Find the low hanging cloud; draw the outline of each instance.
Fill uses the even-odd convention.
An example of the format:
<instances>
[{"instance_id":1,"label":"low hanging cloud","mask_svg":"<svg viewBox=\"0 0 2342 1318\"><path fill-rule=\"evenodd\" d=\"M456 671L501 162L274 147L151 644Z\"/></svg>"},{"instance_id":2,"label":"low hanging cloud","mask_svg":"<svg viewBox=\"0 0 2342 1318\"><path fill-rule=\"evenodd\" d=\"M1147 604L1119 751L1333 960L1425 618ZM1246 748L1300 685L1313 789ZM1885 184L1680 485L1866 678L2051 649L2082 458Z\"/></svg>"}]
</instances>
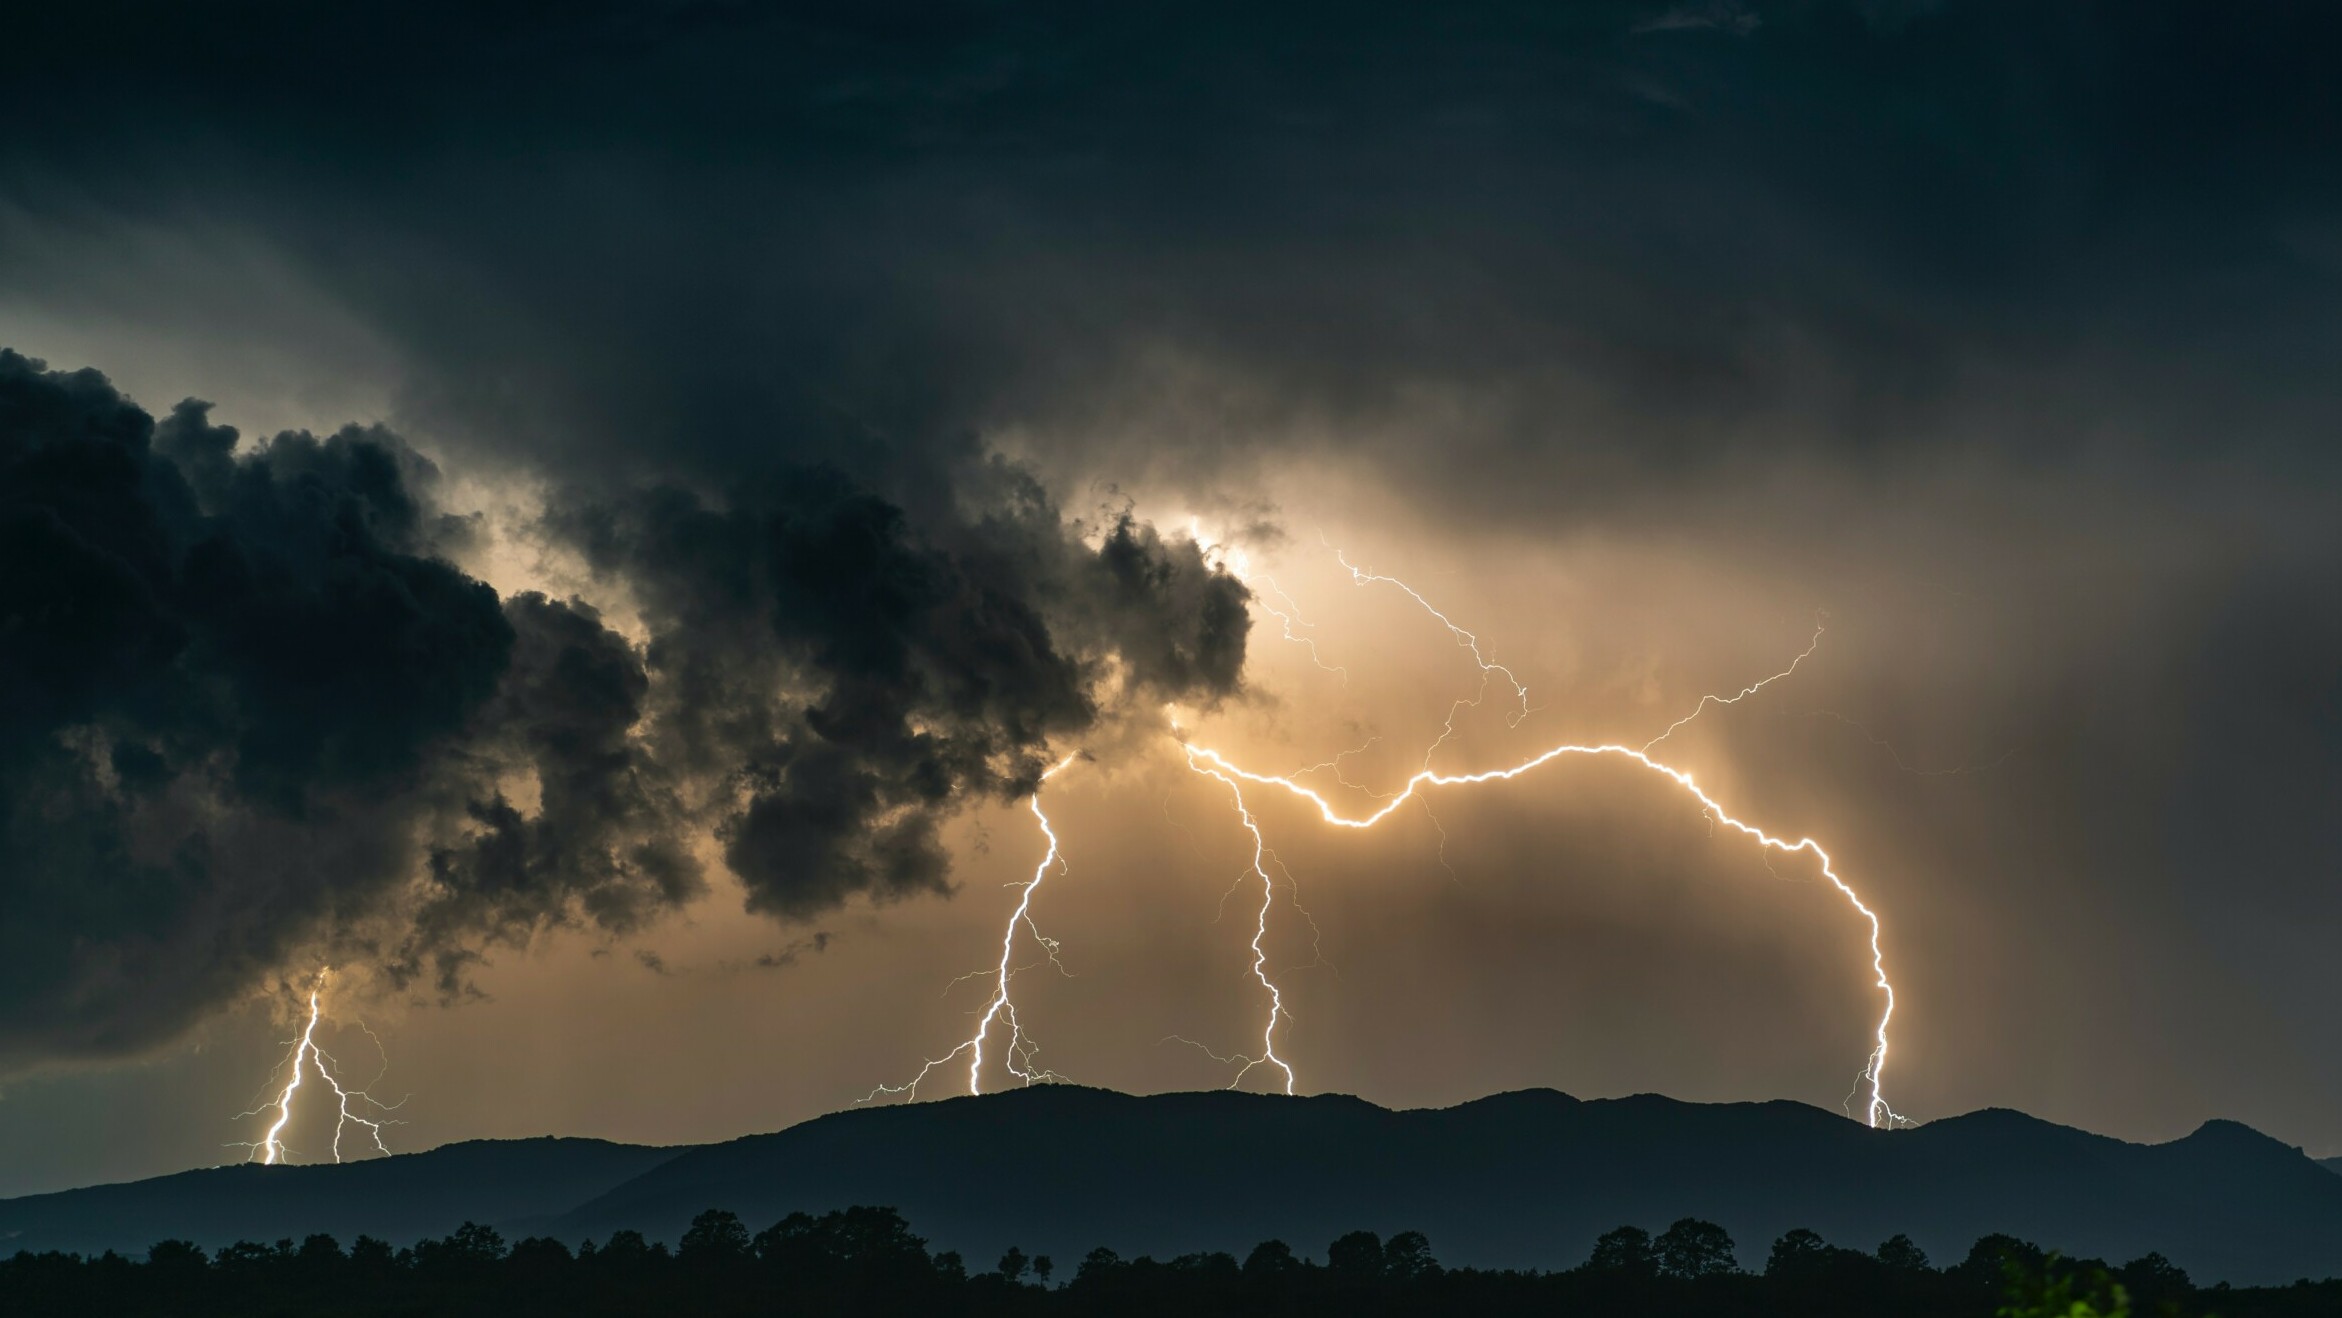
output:
<instances>
[{"instance_id":1,"label":"low hanging cloud","mask_svg":"<svg viewBox=\"0 0 2342 1318\"><path fill-rule=\"evenodd\" d=\"M715 823L729 867L747 884L750 909L803 919L864 893L880 901L946 891L949 861L936 832L942 817L969 797L1015 798L1035 789L1051 749L1099 718L1094 693L1109 655L1128 677L1128 689L1162 699L1236 691L1248 624L1243 585L1208 565L1193 540L1168 541L1125 517L1115 522L1095 549L1068 540L1062 515L1028 483L981 518L916 529L902 510L831 471L796 469L733 491L722 506L670 485L568 512L559 523L599 572L630 584L652 633L646 659L665 690L651 737L665 761L723 779L728 790Z\"/></svg>"},{"instance_id":2,"label":"low hanging cloud","mask_svg":"<svg viewBox=\"0 0 2342 1318\"><path fill-rule=\"evenodd\" d=\"M1030 792L1047 755L1102 716L1094 690L1111 669L1135 692L1209 700L1235 692L1244 649L1244 591L1196 551L1123 519L1093 548L1037 495L927 532L890 502L831 471L786 467L717 501L663 486L562 510L553 522L649 604L650 645L637 648L584 603L525 592L506 599L441 556L464 525L433 510L437 469L386 429L292 432L249 446L191 400L158 422L91 370L62 373L0 349L0 910L0 1063L136 1051L165 1039L310 947L455 996L486 947L571 922L622 933L706 890L693 830L713 828L757 911L804 919L851 901L949 892L939 822L969 802Z\"/></svg>"}]
</instances>

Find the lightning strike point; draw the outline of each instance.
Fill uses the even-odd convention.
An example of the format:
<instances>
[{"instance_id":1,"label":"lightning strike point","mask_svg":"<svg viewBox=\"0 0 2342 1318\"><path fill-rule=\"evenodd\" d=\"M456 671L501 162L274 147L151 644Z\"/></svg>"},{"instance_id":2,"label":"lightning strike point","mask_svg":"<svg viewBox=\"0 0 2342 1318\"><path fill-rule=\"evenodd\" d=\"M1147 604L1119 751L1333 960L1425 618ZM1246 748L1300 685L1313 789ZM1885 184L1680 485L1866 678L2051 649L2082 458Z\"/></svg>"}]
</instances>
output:
<instances>
[{"instance_id":1,"label":"lightning strike point","mask_svg":"<svg viewBox=\"0 0 2342 1318\"><path fill-rule=\"evenodd\" d=\"M365 1090L346 1087L336 1073L339 1063L314 1040L322 1015L320 995L330 976L330 967L321 970L308 996L308 1016L299 1037L288 1044L291 1050L278 1067L286 1073L286 1083L275 1100L237 1115L239 1120L274 1110L275 1119L259 1141L230 1145L249 1149L247 1161L273 1166L287 1160L290 1154L281 1137L291 1120L305 1067L314 1070L321 1081L334 1092L338 1106L332 1148L333 1161L342 1162L342 1140L350 1124L364 1127L382 1155L391 1154L383 1137L384 1127L401 1123L387 1115L403 1106L404 1102L385 1104ZM381 1041L361 1020L358 1025L381 1050ZM382 1115L371 1117L364 1114L367 1107Z\"/></svg>"},{"instance_id":2,"label":"lightning strike point","mask_svg":"<svg viewBox=\"0 0 2342 1318\"><path fill-rule=\"evenodd\" d=\"M991 971L995 986L972 1035L945 1054L927 1061L911 1080L901 1085L878 1085L856 1104L870 1103L883 1096L900 1096L916 1102L918 1088L934 1070L966 1054L969 1058L967 1093L980 1095L986 1043L995 1022L1004 1021L1009 1035L1001 1053L1007 1070L1024 1085L1061 1080L1065 1077L1035 1065L1039 1045L1023 1031L1009 988L1018 969L1012 965L1018 927L1025 927L1059 971L1070 974L1058 958L1059 942L1042 934L1030 915L1033 898L1053 866L1063 870L1059 840L1041 804L1041 787L1080 757L1078 751L1070 753L1043 773L1027 803L1048 846L1029 879L1018 885L1019 899L1003 930L1000 957Z\"/></svg>"}]
</instances>

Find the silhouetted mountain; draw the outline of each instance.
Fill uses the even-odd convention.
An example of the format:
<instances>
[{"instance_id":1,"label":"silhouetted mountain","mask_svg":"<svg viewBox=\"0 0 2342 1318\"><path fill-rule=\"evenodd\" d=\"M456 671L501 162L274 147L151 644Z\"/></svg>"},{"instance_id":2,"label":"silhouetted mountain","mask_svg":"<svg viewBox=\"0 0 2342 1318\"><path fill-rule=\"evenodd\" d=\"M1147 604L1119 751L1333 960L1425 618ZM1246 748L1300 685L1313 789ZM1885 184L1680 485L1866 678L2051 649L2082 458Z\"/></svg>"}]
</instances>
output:
<instances>
[{"instance_id":1,"label":"silhouetted mountain","mask_svg":"<svg viewBox=\"0 0 2342 1318\"><path fill-rule=\"evenodd\" d=\"M671 1240L700 1208L723 1205L753 1222L853 1202L894 1204L941 1246L987 1260L1010 1244L1076 1257L1094 1245L1166 1255L1280 1237L1303 1247L1351 1229L1426 1231L1451 1264L1558 1267L1583 1261L1598 1233L1626 1221L1655 1229L1688 1214L1725 1224L1753 1267L1782 1231L1807 1225L1833 1241L1865 1248L1904 1231L1940 1260L1956 1261L1979 1235L2004 1231L2068 1253L2126 1259L2157 1249L2204 1280L2281 1281L2342 1271L2342 1182L2294 1150L2236 1124L2216 1121L2173 1143L2143 1147L1995 1109L1887 1133L1799 1103L1695 1105L1650 1095L1586 1103L1549 1090L1505 1094L1447 1109L1391 1112L1350 1097L1284 1098L1225 1093L1133 1097L1099 1090L1050 1087L928 1105L840 1113L781 1132L694 1149L561 1218L560 1233L574 1237L630 1225Z\"/></svg>"},{"instance_id":2,"label":"silhouetted mountain","mask_svg":"<svg viewBox=\"0 0 2342 1318\"><path fill-rule=\"evenodd\" d=\"M1810 1226L1832 1242L1866 1248L1908 1232L1941 1263L1963 1257L1978 1236L2003 1231L2067 1253L2117 1259L2160 1251L2203 1281L2244 1284L2342 1272L2342 1180L2299 1152L2232 1122L2213 1122L2167 1145L2133 1145L2002 1110L1986 1110L1907 1131L1877 1131L1795 1102L1693 1105L1655 1096L1583 1102L1552 1091L1511 1092L1448 1109L1392 1112L1346 1096L1297 1099L1217 1092L1139 1097L1060 1085L911 1106L844 1111L776 1132L676 1152L570 1142L539 1145L548 1163L569 1143L610 1159L617 1151L657 1162L600 1180L572 1175L564 1212L548 1167L537 1184L491 1186L436 1171L457 1149L341 1168L242 1169L0 1203L0 1229L24 1231L24 1243L51 1239L53 1223L108 1221L98 1243L131 1249L165 1234L217 1243L237 1235L363 1231L397 1240L468 1217L574 1241L629 1227L672 1242L699 1210L728 1208L756 1227L794 1211L886 1203L900 1209L936 1247L987 1261L1014 1243L1032 1252L1077 1259L1093 1246L1162 1256L1284 1238L1303 1252L1359 1228L1426 1232L1449 1264L1567 1267L1584 1259L1598 1233L1623 1222L1657 1228L1685 1215L1721 1222L1760 1268L1766 1247L1786 1229ZM194 1187L253 1194L277 1177L312 1177L313 1215L266 1228L227 1226ZM395 1224L361 1177L395 1175L414 1195Z\"/></svg>"},{"instance_id":3,"label":"silhouetted mountain","mask_svg":"<svg viewBox=\"0 0 2342 1318\"><path fill-rule=\"evenodd\" d=\"M2320 1165L2338 1174L2342 1174L2342 1157L2330 1157L2317 1160Z\"/></svg>"},{"instance_id":4,"label":"silhouetted mountain","mask_svg":"<svg viewBox=\"0 0 2342 1318\"><path fill-rule=\"evenodd\" d=\"M429 1152L341 1164L267 1167L251 1164L202 1169L147 1180L0 1200L0 1255L23 1249L138 1253L159 1239L185 1239L210 1248L245 1240L266 1242L324 1232L347 1243L362 1233L403 1245L425 1236L442 1236L467 1220L506 1221L558 1213L676 1156L677 1149L626 1145L591 1139L476 1140L447 1145Z\"/></svg>"}]
</instances>

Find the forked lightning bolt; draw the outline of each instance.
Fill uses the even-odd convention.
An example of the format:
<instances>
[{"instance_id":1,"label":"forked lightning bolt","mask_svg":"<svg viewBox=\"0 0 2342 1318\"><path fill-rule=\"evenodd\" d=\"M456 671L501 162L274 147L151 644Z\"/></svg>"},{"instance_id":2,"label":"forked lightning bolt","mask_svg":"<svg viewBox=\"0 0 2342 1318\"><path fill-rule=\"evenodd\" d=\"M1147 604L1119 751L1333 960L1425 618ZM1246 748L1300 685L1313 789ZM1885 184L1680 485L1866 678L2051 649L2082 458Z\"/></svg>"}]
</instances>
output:
<instances>
[{"instance_id":1,"label":"forked lightning bolt","mask_svg":"<svg viewBox=\"0 0 2342 1318\"><path fill-rule=\"evenodd\" d=\"M239 1114L239 1120L274 1110L275 1118L261 1140L230 1146L248 1148L248 1160L272 1166L285 1160L288 1153L281 1136L290 1122L305 1066L312 1069L337 1097L338 1109L332 1149L334 1162L341 1162L341 1143L346 1128L353 1123L366 1128L381 1154L391 1153L382 1138L384 1126L398 1123L386 1115L404 1104L383 1104L364 1090L346 1088L334 1073L335 1060L314 1041L321 1015L321 993L331 969L321 971L309 995L307 1021L281 1068L287 1072L286 1083L275 1101ZM363 1111L368 1107L384 1115L369 1117Z\"/></svg>"},{"instance_id":2,"label":"forked lightning bolt","mask_svg":"<svg viewBox=\"0 0 2342 1318\"><path fill-rule=\"evenodd\" d=\"M972 1035L947 1053L928 1061L910 1081L900 1085L880 1085L859 1101L867 1104L884 1095L916 1100L918 1088L931 1072L964 1054L969 1056L968 1093L980 1094L985 1042L995 1022L1004 1020L1009 1034L1002 1055L1007 1070L1024 1084L1062 1078L1033 1064L1038 1047L1022 1030L1011 995L1014 951L1018 926L1024 926L1052 962L1056 962L1057 942L1041 933L1031 916L1032 900L1053 866L1062 869L1059 841L1040 803L1040 786L1073 763L1079 752L1068 755L1042 774L1028 803L1048 847L1029 879L1019 886L1019 899L1003 930L999 960L993 971L994 989Z\"/></svg>"},{"instance_id":3,"label":"forked lightning bolt","mask_svg":"<svg viewBox=\"0 0 2342 1318\"><path fill-rule=\"evenodd\" d=\"M1245 800L1239 778L1197 766L1190 755L1190 767L1219 780L1231 790L1238 816L1252 839L1251 874L1262 882L1262 896L1251 941L1253 974L1268 995L1269 1010L1262 1034L1262 1053L1257 1058L1242 1054L1222 1059L1204 1049L1217 1060L1243 1063L1227 1088L1234 1089L1251 1070L1263 1065L1274 1066L1283 1075L1283 1091L1290 1096L1295 1090L1295 1074L1290 1066L1275 1050L1277 1024L1286 1014L1280 989L1267 972L1267 954L1263 944L1267 934L1267 924L1274 897L1274 883L1266 868L1268 848L1260 828Z\"/></svg>"},{"instance_id":4,"label":"forked lightning bolt","mask_svg":"<svg viewBox=\"0 0 2342 1318\"><path fill-rule=\"evenodd\" d=\"M1375 583L1389 584L1404 593L1446 628L1459 647L1468 650L1480 674L1479 684L1472 698L1456 700L1452 703L1441 734L1424 753L1423 768L1428 771L1433 754L1454 735L1455 718L1465 709L1479 707L1486 699L1488 683L1492 676L1501 675L1513 690L1518 708L1507 715L1507 728L1516 728L1531 714L1528 690L1507 667L1488 660L1482 653L1477 636L1458 625L1405 582L1351 564L1339 549L1333 551L1338 562L1351 573L1354 584L1362 586Z\"/></svg>"},{"instance_id":5,"label":"forked lightning bolt","mask_svg":"<svg viewBox=\"0 0 2342 1318\"><path fill-rule=\"evenodd\" d=\"M1838 873L1827 851L1810 837L1787 841L1731 815L1687 773L1655 760L1637 748L1614 744L1556 746L1509 768L1462 774L1420 771L1376 810L1359 816L1345 816L1317 792L1286 777L1253 773L1237 766L1215 751L1191 744L1184 746L1192 768L1223 781L1231 779L1282 789L1313 804L1325 824L1359 830L1374 827L1425 787L1466 786L1513 779L1565 756L1623 757L1668 779L1698 801L1707 817L1756 841L1763 848L1788 854L1809 853L1817 860L1820 872L1868 923L1872 967L1885 1002L1874 1037L1876 1044L1860 1076L1869 1091L1865 1115L1872 1126L1904 1120L1887 1105L1882 1090L1888 1051L1888 1028L1895 1008L1894 990L1884 969L1879 917ZM1247 811L1244 821L1258 839L1258 827Z\"/></svg>"},{"instance_id":6,"label":"forked lightning bolt","mask_svg":"<svg viewBox=\"0 0 2342 1318\"><path fill-rule=\"evenodd\" d=\"M1440 735L1427 750L1422 768L1396 792L1379 796L1378 808L1350 817L1294 775L1271 775L1245 770L1214 750L1181 740L1189 768L1224 783L1234 792L1239 818L1254 840L1254 870L1264 881L1264 898L1253 941L1253 972L1270 996L1270 1009L1264 1032L1264 1057L1284 1073L1286 1093L1294 1091L1293 1071L1273 1051L1276 1026L1285 1015L1281 992L1268 974L1262 946L1272 891L1262 859L1268 848L1241 789L1244 782L1281 789L1314 805L1325 824L1362 831L1377 825L1428 788L1469 786L1512 779L1567 756L1624 758L1667 779L1696 800L1707 817L1757 842L1764 851L1812 855L1823 875L1868 925L1872 970L1884 1000L1871 1051L1856 1081L1856 1094L1868 1089L1864 1113L1870 1127L1905 1122L1884 1097L1884 1076L1896 996L1884 966L1879 916L1838 873L1831 855L1812 837L1784 840L1731 814L1686 772L1652 758L1649 752L1712 705L1732 705L1790 674L1818 647L1823 629L1818 626L1810 643L1786 668L1727 697L1704 696L1694 709L1639 748L1616 743L1558 745L1507 768L1455 775L1431 769L1431 755L1453 735L1456 714L1483 701L1489 677L1500 673L1515 690L1520 709L1507 720L1515 728L1529 713L1527 691L1510 670L1485 658L1474 635L1455 623L1406 583L1353 566L1337 549L1336 557L1359 585L1383 581L1401 590L1446 628L1480 668L1480 684L1473 698L1453 702ZM1239 1056L1247 1071L1261 1062Z\"/></svg>"},{"instance_id":7,"label":"forked lightning bolt","mask_svg":"<svg viewBox=\"0 0 2342 1318\"><path fill-rule=\"evenodd\" d=\"M1358 585L1389 584L1430 614L1471 657L1480 679L1472 695L1452 702L1440 734L1426 750L1421 767L1397 792L1376 795L1376 808L1348 816L1318 791L1298 781L1305 774L1332 767L1338 780L1353 787L1339 772L1339 759L1280 776L1245 769L1217 751L1194 743L1174 724L1188 768L1229 788L1238 819L1253 842L1248 875L1263 885L1250 944L1252 975L1268 998L1259 1056L1240 1054L1215 1060L1241 1065L1231 1088L1257 1067L1275 1068L1288 1095L1296 1090L1296 1073L1277 1048L1278 1026L1289 1018L1281 990L1269 970L1266 942L1276 888L1268 867L1273 854L1245 793L1246 784L1282 790L1313 805L1324 824L1356 830L1373 829L1411 800L1428 801L1428 789L1472 786L1517 778L1565 757L1625 759L1665 779L1697 802L1705 817L1757 843L1766 853L1810 854L1823 876L1867 923L1874 981L1884 998L1870 1053L1856 1081L1856 1095L1866 1090L1865 1118L1872 1127L1902 1123L1883 1093L1896 993L1884 967L1881 920L1837 870L1835 861L1816 839L1779 837L1730 813L1687 772L1653 758L1650 752L1713 705L1733 705L1793 673L1819 647L1822 627L1786 668L1729 696L1704 695L1691 711L1639 747L1618 743L1557 745L1506 768L1458 774L1433 769L1433 757L1453 737L1460 712L1484 704L1490 680L1500 676L1511 689L1517 708L1508 713L1507 726L1518 727L1531 713L1527 689L1508 668L1487 658L1476 635L1460 626L1405 582L1353 565L1336 550L1337 559ZM1004 1061L1008 1072L1026 1085L1059 1077L1034 1065L1036 1046L1021 1027L1011 993L1018 929L1023 926L1053 962L1058 946L1031 919L1032 900L1053 867L1063 868L1057 835L1041 804L1038 784L1029 804L1047 846L1003 928L999 960L989 972L994 988L971 1036L925 1066L906 1084L878 1086L862 1102L888 1095L916 1100L919 1086L938 1068L968 1056L968 1093L981 1093L985 1047L996 1021L1005 1023ZM1300 610L1278 589L1287 609L1261 605L1285 623L1285 639L1306 645L1320 668L1326 668L1312 639L1293 633ZM1239 553L1202 545L1215 564L1245 578L1248 566ZM1041 785L1073 762L1070 755L1041 776Z\"/></svg>"}]
</instances>

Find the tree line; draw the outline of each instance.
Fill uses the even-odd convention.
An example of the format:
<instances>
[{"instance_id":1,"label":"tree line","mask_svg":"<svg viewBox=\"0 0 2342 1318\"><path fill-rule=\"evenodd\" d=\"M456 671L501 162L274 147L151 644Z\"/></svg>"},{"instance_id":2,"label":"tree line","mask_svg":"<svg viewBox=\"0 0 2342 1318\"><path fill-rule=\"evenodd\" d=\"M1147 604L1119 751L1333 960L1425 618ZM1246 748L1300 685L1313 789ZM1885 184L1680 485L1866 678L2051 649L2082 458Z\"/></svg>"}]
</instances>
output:
<instances>
[{"instance_id":1,"label":"tree line","mask_svg":"<svg viewBox=\"0 0 2342 1318\"><path fill-rule=\"evenodd\" d=\"M1581 1266L1557 1272L1443 1267L1423 1233L1350 1232L1325 1245L1322 1261L1271 1239L1238 1256L1224 1252L1126 1259L1101 1246L1070 1266L1015 1248L981 1272L953 1251L933 1252L893 1208L853 1207L816 1216L797 1212L755 1234L731 1211L702 1212L672 1250L631 1230L577 1246L538 1236L508 1244L494 1228L473 1224L402 1249L365 1235L345 1249L333 1236L229 1245L209 1254L188 1241L159 1241L143 1257L21 1252L0 1264L0 1310L13 1315L402 1315L867 1314L924 1311L979 1315L1641 1314L1653 1318L1765 1318L1896 1315L1900 1318L2198 1318L2282 1318L2342 1312L2342 1280L2273 1288L2196 1288L2185 1273L2155 1253L2123 1264L2061 1259L2005 1234L1983 1237L1960 1262L1938 1269L1909 1237L1897 1235L1868 1252L1831 1245L1811 1230L1792 1230L1773 1243L1761 1272L1744 1271L1729 1233L1714 1223L1686 1217L1657 1234L1628 1225L1603 1234Z\"/></svg>"}]
</instances>

